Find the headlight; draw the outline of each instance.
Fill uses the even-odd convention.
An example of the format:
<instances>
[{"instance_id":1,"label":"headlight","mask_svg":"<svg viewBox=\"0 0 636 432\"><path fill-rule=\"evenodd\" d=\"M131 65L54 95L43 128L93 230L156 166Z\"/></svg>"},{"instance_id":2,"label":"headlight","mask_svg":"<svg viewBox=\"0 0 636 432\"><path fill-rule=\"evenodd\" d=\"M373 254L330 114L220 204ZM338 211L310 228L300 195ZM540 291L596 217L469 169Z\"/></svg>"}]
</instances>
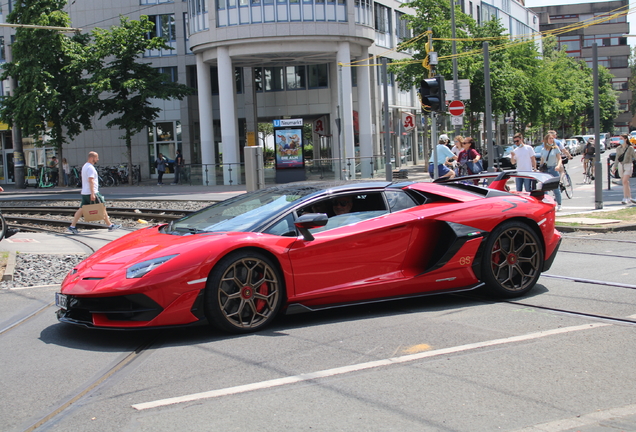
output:
<instances>
[{"instance_id":1,"label":"headlight","mask_svg":"<svg viewBox=\"0 0 636 432\"><path fill-rule=\"evenodd\" d=\"M178 254L157 258L133 265L133 266L127 269L126 274L126 278L140 278L152 270L156 268L162 264L177 256Z\"/></svg>"}]
</instances>

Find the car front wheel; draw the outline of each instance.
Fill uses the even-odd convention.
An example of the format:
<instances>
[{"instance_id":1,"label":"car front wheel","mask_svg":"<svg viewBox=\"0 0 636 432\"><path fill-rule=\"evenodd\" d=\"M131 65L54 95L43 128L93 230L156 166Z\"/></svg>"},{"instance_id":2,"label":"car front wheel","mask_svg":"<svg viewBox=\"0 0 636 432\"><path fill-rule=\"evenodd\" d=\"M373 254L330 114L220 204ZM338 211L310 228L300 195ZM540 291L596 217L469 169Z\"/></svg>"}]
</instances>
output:
<instances>
[{"instance_id":1,"label":"car front wheel","mask_svg":"<svg viewBox=\"0 0 636 432\"><path fill-rule=\"evenodd\" d=\"M499 297L510 298L523 295L532 289L540 276L543 263L543 248L537 233L526 224L518 221L511 221L502 224L491 232L486 242L486 251L482 265L483 280L486 284L486 288L492 294Z\"/></svg>"},{"instance_id":2,"label":"car front wheel","mask_svg":"<svg viewBox=\"0 0 636 432\"><path fill-rule=\"evenodd\" d=\"M223 258L213 269L209 279L205 294L205 312L208 319L212 324L223 330L234 333L246 333L260 330L273 320L281 307L284 295L284 283L279 269L268 257L261 253L250 251L233 253Z\"/></svg>"}]
</instances>

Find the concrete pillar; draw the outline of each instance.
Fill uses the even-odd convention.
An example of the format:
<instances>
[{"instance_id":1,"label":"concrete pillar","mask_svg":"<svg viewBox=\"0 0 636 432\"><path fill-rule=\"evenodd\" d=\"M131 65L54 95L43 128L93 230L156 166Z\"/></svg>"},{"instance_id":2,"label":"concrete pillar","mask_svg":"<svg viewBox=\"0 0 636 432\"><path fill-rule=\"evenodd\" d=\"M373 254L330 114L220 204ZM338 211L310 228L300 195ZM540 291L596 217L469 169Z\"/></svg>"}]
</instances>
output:
<instances>
[{"instance_id":1,"label":"concrete pillar","mask_svg":"<svg viewBox=\"0 0 636 432\"><path fill-rule=\"evenodd\" d=\"M359 132L359 142L360 154L361 174L362 178L370 178L372 174L375 161L373 161L373 141L371 99L371 90L369 64L369 55L367 47L363 47L362 50L361 60L357 64L361 66L357 68L358 88L358 110Z\"/></svg>"},{"instance_id":2,"label":"concrete pillar","mask_svg":"<svg viewBox=\"0 0 636 432\"><path fill-rule=\"evenodd\" d=\"M343 67L342 71L339 75L340 82L339 93L342 123L342 132L341 137L344 150L343 160L344 166L349 168L348 179L355 179L355 147L353 121L352 82L351 81L351 72L349 67ZM351 62L350 47L349 42L342 42L338 44L337 61L338 64L349 65Z\"/></svg>"},{"instance_id":3,"label":"concrete pillar","mask_svg":"<svg viewBox=\"0 0 636 432\"><path fill-rule=\"evenodd\" d=\"M211 88L211 81L210 66L203 61L202 54L196 54L197 80L198 84L199 122L201 142L201 162L203 166L202 184L216 184L215 176L214 145L213 116L213 110Z\"/></svg>"},{"instance_id":4,"label":"concrete pillar","mask_svg":"<svg viewBox=\"0 0 636 432\"><path fill-rule=\"evenodd\" d=\"M224 179L224 185L231 185L240 184L241 180L240 176L241 166L240 168L239 147L238 124L237 114L235 106L235 77L231 59L229 55L229 50L225 47L218 47L217 52L219 91L220 119L221 123L222 155Z\"/></svg>"}]
</instances>

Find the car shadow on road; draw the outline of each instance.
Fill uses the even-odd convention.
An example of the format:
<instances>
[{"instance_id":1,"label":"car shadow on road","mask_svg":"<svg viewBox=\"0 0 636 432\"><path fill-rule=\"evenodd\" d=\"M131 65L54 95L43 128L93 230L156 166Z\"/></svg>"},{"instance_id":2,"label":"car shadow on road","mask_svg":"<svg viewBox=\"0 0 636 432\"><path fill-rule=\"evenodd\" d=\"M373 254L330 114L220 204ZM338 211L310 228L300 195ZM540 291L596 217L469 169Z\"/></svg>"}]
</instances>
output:
<instances>
[{"instance_id":1,"label":"car shadow on road","mask_svg":"<svg viewBox=\"0 0 636 432\"><path fill-rule=\"evenodd\" d=\"M243 335L228 334L204 323L194 326L163 329L135 330L117 330L93 329L60 323L52 325L42 330L40 338L43 342L75 349L105 352L125 352L137 349L144 344L151 344L155 349L162 346L186 346L248 336L269 337L286 337L290 330L338 323L355 322L393 316L423 313L450 313L468 307L488 303L496 303L500 301L478 291L464 293L417 297L341 307L299 314L278 316L271 325L260 331ZM544 285L537 284L529 294L514 300L527 299L548 292Z\"/></svg>"}]
</instances>

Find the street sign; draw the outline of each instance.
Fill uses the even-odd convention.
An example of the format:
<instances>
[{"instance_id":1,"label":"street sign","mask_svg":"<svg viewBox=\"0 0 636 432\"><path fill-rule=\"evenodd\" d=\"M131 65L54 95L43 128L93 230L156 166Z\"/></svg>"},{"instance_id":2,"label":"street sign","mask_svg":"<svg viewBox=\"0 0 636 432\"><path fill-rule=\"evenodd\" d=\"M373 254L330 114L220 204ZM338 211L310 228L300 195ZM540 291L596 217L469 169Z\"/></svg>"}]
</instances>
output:
<instances>
[{"instance_id":1,"label":"street sign","mask_svg":"<svg viewBox=\"0 0 636 432\"><path fill-rule=\"evenodd\" d=\"M414 127L415 129L415 118L412 113L407 112L403 112L401 113L402 121L402 125L404 129L405 132L410 132Z\"/></svg>"},{"instance_id":2,"label":"street sign","mask_svg":"<svg viewBox=\"0 0 636 432\"><path fill-rule=\"evenodd\" d=\"M464 112L465 106L463 102L459 100L455 100L450 103L448 109L449 113L453 116L460 116L464 114Z\"/></svg>"},{"instance_id":3,"label":"street sign","mask_svg":"<svg viewBox=\"0 0 636 432\"><path fill-rule=\"evenodd\" d=\"M456 126L462 126L463 124L463 116L452 116L451 119L451 125Z\"/></svg>"}]
</instances>

